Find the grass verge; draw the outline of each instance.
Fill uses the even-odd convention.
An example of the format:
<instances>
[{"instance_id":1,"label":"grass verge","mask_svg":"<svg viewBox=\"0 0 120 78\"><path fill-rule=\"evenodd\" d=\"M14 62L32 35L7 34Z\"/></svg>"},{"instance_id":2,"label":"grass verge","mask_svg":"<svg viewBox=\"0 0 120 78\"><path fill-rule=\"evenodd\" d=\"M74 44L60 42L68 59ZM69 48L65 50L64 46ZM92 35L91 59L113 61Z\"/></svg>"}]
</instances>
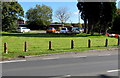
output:
<instances>
[{"instance_id":1,"label":"grass verge","mask_svg":"<svg viewBox=\"0 0 120 78\"><path fill-rule=\"evenodd\" d=\"M117 48L117 40L118 39L105 36L101 36L97 35L92 36L85 34L72 35L58 34L54 34L38 33L13 33L3 32L2 35L2 46L1 44L2 48L1 49L2 53L2 57L5 58L16 58L18 56L25 56L34 55L49 54L56 53L67 52L82 51L91 50L100 49L113 48ZM7 42L8 46L8 54L5 54L4 51L3 46L4 42ZM27 41L28 45L28 51L26 52L22 51L24 50L24 42ZM52 41L52 50L48 50L48 42L51 41ZM88 44L87 46L88 39L91 39L91 48L86 47L88 46ZM71 40L74 40L74 49L69 48L71 47ZM108 47L104 47L105 45L105 40L108 39Z\"/></svg>"}]
</instances>

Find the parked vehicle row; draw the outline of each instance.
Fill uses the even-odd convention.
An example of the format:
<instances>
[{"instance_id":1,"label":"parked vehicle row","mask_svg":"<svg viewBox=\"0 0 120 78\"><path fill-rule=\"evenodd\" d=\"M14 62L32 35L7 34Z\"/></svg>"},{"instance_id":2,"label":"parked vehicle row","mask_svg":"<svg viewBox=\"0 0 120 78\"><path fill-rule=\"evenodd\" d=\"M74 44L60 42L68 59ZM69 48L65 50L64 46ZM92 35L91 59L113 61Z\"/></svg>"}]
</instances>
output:
<instances>
[{"instance_id":1,"label":"parked vehicle row","mask_svg":"<svg viewBox=\"0 0 120 78\"><path fill-rule=\"evenodd\" d=\"M84 31L84 30L78 27L63 27L59 30L61 31L55 31L57 30L53 27L49 27L46 31L46 33L55 33L68 34L78 34ZM17 32L25 33L26 32L30 32L31 30L29 28L25 27L18 27L17 30Z\"/></svg>"},{"instance_id":2,"label":"parked vehicle row","mask_svg":"<svg viewBox=\"0 0 120 78\"><path fill-rule=\"evenodd\" d=\"M68 28L66 27L62 27L62 30L61 28L60 33L66 33L70 34L68 33L73 34L79 34L80 32L80 28L78 27L72 27Z\"/></svg>"},{"instance_id":3,"label":"parked vehicle row","mask_svg":"<svg viewBox=\"0 0 120 78\"><path fill-rule=\"evenodd\" d=\"M59 33L64 34L78 34L84 31L85 30L78 28L80 27L62 27L59 32ZM53 27L49 27L46 31L46 33L55 33L56 31L57 30Z\"/></svg>"}]
</instances>

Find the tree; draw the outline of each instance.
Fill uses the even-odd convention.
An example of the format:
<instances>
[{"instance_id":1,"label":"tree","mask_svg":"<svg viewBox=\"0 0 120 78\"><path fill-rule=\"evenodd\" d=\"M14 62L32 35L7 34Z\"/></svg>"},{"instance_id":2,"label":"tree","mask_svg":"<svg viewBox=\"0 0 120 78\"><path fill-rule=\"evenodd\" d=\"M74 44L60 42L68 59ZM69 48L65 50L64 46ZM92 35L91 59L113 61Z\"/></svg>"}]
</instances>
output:
<instances>
[{"instance_id":1,"label":"tree","mask_svg":"<svg viewBox=\"0 0 120 78\"><path fill-rule=\"evenodd\" d=\"M118 9L116 11L116 15L113 23L113 27L112 25L110 32L111 30L111 33L115 33L120 34L120 9Z\"/></svg>"},{"instance_id":2,"label":"tree","mask_svg":"<svg viewBox=\"0 0 120 78\"><path fill-rule=\"evenodd\" d=\"M88 28L88 34L89 33L93 31L93 26L97 26L96 25L99 21L100 7L100 3L96 2L78 2L77 6L80 11L81 15L81 17L84 21L85 28L85 33L87 33L86 31L87 31ZM87 20L88 22L88 27L87 24Z\"/></svg>"},{"instance_id":3,"label":"tree","mask_svg":"<svg viewBox=\"0 0 120 78\"><path fill-rule=\"evenodd\" d=\"M102 9L100 21L102 23L100 23L102 30L104 34L108 31L106 30L109 30L109 28L111 28L113 24L114 19L116 14L116 3L114 2L105 2L101 4L103 5Z\"/></svg>"},{"instance_id":4,"label":"tree","mask_svg":"<svg viewBox=\"0 0 120 78\"><path fill-rule=\"evenodd\" d=\"M17 20L19 17L23 17L24 16L24 12L22 7L21 6L18 2L2 2L2 30L5 31L12 31L16 29L18 25L17 24Z\"/></svg>"},{"instance_id":5,"label":"tree","mask_svg":"<svg viewBox=\"0 0 120 78\"><path fill-rule=\"evenodd\" d=\"M78 8L80 13L81 13L81 19L85 20L84 21L84 33L87 33L87 27L88 29L87 23L87 19L88 21L86 11L85 10L86 6L85 2L78 2L77 5Z\"/></svg>"},{"instance_id":6,"label":"tree","mask_svg":"<svg viewBox=\"0 0 120 78\"><path fill-rule=\"evenodd\" d=\"M119 15L115 17L115 21L114 19L112 30L111 28L112 31L111 33L113 33L120 34L120 15Z\"/></svg>"},{"instance_id":7,"label":"tree","mask_svg":"<svg viewBox=\"0 0 120 78\"><path fill-rule=\"evenodd\" d=\"M117 7L116 14L119 15L120 15L120 9L118 8Z\"/></svg>"},{"instance_id":8,"label":"tree","mask_svg":"<svg viewBox=\"0 0 120 78\"><path fill-rule=\"evenodd\" d=\"M70 12L69 14L68 9L63 7L64 8L59 8L57 11L56 9L55 16L62 24L66 22L70 17Z\"/></svg>"},{"instance_id":9,"label":"tree","mask_svg":"<svg viewBox=\"0 0 120 78\"><path fill-rule=\"evenodd\" d=\"M81 17L85 22L85 26L88 20L88 33L89 33L93 34L94 30L94 28L99 28L100 27L100 31L102 29L104 33L107 31L110 26L112 26L112 24L114 17L116 9L115 2L78 2L77 6L81 13ZM99 27L95 27L98 26L99 26ZM87 27L86 25L85 27Z\"/></svg>"},{"instance_id":10,"label":"tree","mask_svg":"<svg viewBox=\"0 0 120 78\"><path fill-rule=\"evenodd\" d=\"M30 27L30 28L35 29L43 29L51 23L52 19L52 9L49 7L45 5L39 6L41 5L36 5L36 7L34 8L30 8L26 13L26 18L28 19L28 23Z\"/></svg>"}]
</instances>

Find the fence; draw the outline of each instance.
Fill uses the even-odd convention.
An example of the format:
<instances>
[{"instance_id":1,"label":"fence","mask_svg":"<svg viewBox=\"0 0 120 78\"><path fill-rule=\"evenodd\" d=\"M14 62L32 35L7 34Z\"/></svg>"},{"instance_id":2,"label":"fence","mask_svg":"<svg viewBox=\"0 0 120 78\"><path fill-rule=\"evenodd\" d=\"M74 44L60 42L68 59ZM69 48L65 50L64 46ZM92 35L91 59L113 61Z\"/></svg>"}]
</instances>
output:
<instances>
[{"instance_id":1,"label":"fence","mask_svg":"<svg viewBox=\"0 0 120 78\"><path fill-rule=\"evenodd\" d=\"M66 51L64 50L79 48L79 49L84 48L100 47L101 47L116 46L114 45L119 46L120 44L120 39L119 37L117 41L113 39L99 39L95 38L97 39L75 39L73 40L69 39L59 40L61 39L57 40L53 40L51 41L47 40L41 41L43 40L36 42L38 41L34 42L36 41L31 42L33 41L27 41L20 43L20 42L17 44L12 44L12 45L8 43L4 43L3 48L4 46L4 53L8 54L6 53L17 52L22 52L20 51L25 52L43 52L49 50L56 50L61 51L59 50L63 51L61 50Z\"/></svg>"}]
</instances>

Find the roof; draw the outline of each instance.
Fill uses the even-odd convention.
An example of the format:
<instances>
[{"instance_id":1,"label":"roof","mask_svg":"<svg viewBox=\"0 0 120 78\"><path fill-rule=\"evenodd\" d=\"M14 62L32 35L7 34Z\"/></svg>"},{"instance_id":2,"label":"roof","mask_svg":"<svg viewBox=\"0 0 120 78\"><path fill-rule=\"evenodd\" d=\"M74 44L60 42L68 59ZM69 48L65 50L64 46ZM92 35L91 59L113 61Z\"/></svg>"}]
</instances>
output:
<instances>
[{"instance_id":1,"label":"roof","mask_svg":"<svg viewBox=\"0 0 120 78\"><path fill-rule=\"evenodd\" d=\"M51 25L55 25L53 26L59 25L63 25L61 24L49 24Z\"/></svg>"}]
</instances>

